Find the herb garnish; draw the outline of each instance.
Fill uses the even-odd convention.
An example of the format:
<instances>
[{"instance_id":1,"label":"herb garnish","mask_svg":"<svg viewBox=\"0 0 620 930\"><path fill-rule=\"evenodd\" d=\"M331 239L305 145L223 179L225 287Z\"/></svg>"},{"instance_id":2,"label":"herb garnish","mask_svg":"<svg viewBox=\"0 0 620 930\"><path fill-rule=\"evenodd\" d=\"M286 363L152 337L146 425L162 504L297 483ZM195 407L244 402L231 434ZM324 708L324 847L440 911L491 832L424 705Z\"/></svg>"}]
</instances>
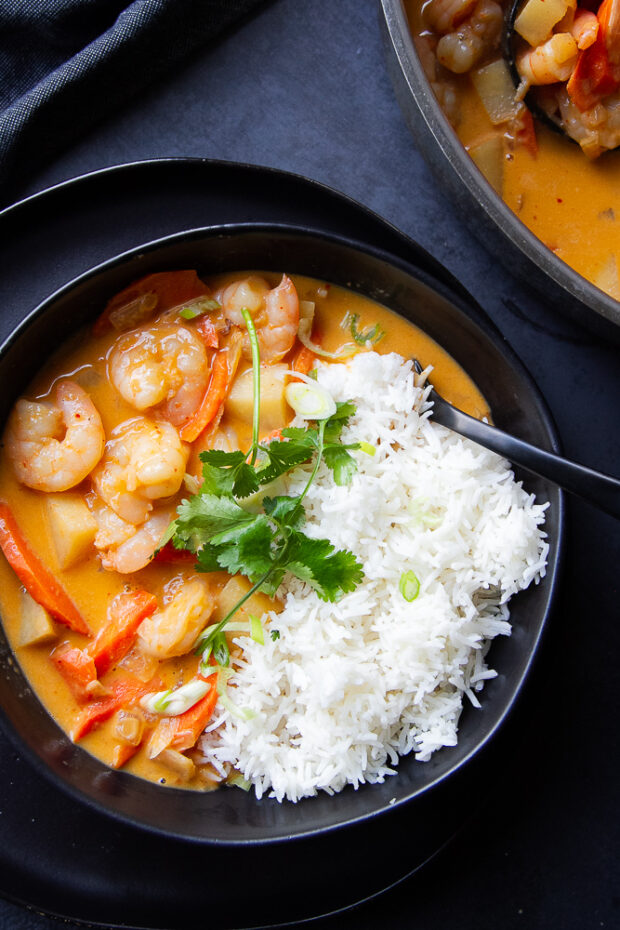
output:
<instances>
[{"instance_id":1,"label":"herb garnish","mask_svg":"<svg viewBox=\"0 0 620 930\"><path fill-rule=\"evenodd\" d=\"M252 446L247 453L211 450L201 453L204 481L197 494L181 502L164 542L171 539L175 547L196 553L198 570L205 572L225 570L231 574L243 574L253 585L220 623L205 630L196 643L196 652L203 652L203 664L212 656L220 666L228 665L229 657L223 628L242 605L259 589L272 597L287 571L309 584L323 600L334 601L355 588L363 578L362 566L351 551L336 549L328 540L311 538L302 531L306 518L303 501L323 461L332 472L337 485L348 485L358 466L349 452L361 448L360 443L342 444L341 432L356 408L351 402L337 403L335 413L312 426L282 429L282 438L266 443L258 442L259 388L258 342L251 315L243 311L252 347L255 398ZM314 467L300 496L264 496L258 513L243 508L243 500L303 463L310 463Z\"/></svg>"},{"instance_id":2,"label":"herb garnish","mask_svg":"<svg viewBox=\"0 0 620 930\"><path fill-rule=\"evenodd\" d=\"M385 332L377 323L365 331L359 331L357 327L360 319L359 314L355 313L345 316L345 321L349 323L350 333L356 344L363 346L369 343L375 345L385 336Z\"/></svg>"}]
</instances>

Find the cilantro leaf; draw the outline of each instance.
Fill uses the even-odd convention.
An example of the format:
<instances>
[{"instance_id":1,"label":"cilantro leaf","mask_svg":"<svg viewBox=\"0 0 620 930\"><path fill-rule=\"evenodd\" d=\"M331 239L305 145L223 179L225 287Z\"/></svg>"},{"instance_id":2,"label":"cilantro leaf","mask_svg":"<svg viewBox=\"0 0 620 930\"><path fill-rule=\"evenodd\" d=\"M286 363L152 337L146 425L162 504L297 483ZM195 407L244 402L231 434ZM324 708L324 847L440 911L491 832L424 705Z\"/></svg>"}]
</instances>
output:
<instances>
[{"instance_id":1,"label":"cilantro leaf","mask_svg":"<svg viewBox=\"0 0 620 930\"><path fill-rule=\"evenodd\" d=\"M337 402L336 407L336 412L326 421L324 437L326 444L339 442L342 430L356 410L355 404L350 401L345 402Z\"/></svg>"},{"instance_id":2,"label":"cilantro leaf","mask_svg":"<svg viewBox=\"0 0 620 930\"><path fill-rule=\"evenodd\" d=\"M313 539L295 531L290 538L287 553L286 569L297 577L311 585L322 599L328 601L336 601L345 593L353 591L363 578L363 569L353 553L347 550L334 550L334 545L325 539Z\"/></svg>"},{"instance_id":3,"label":"cilantro leaf","mask_svg":"<svg viewBox=\"0 0 620 930\"><path fill-rule=\"evenodd\" d=\"M309 434L313 431L302 430L303 436L283 441L275 440L260 449L267 455L268 461L259 468L256 474L258 482L262 485L270 483L293 468L310 460L317 448L313 439Z\"/></svg>"},{"instance_id":4,"label":"cilantro leaf","mask_svg":"<svg viewBox=\"0 0 620 930\"><path fill-rule=\"evenodd\" d=\"M176 529L174 539L175 545L196 552L213 538L212 537L251 522L255 519L255 515L249 514L236 503L233 498L204 493L200 493L187 500L183 500L177 511Z\"/></svg>"},{"instance_id":5,"label":"cilantro leaf","mask_svg":"<svg viewBox=\"0 0 620 930\"><path fill-rule=\"evenodd\" d=\"M217 547L217 559L220 566L232 574L242 573L253 582L270 570L273 565L273 554L272 550L275 534L265 516L259 515L251 525L237 532L233 543Z\"/></svg>"},{"instance_id":6,"label":"cilantro leaf","mask_svg":"<svg viewBox=\"0 0 620 930\"><path fill-rule=\"evenodd\" d=\"M262 502L265 513L276 523L282 528L287 527L298 529L306 522L305 510L299 501L299 498L282 495L274 498L265 497Z\"/></svg>"},{"instance_id":7,"label":"cilantro leaf","mask_svg":"<svg viewBox=\"0 0 620 930\"><path fill-rule=\"evenodd\" d=\"M242 452L226 452L222 450L209 450L200 454L200 458L203 463L203 484L201 488L201 493L211 493L219 496L232 495L242 498L248 496L258 490L259 486L255 469L246 462L246 455Z\"/></svg>"},{"instance_id":8,"label":"cilantro leaf","mask_svg":"<svg viewBox=\"0 0 620 930\"><path fill-rule=\"evenodd\" d=\"M326 464L333 473L335 483L340 486L345 486L351 483L352 477L357 470L357 463L344 446L334 445L326 446L324 450L324 459Z\"/></svg>"},{"instance_id":9,"label":"cilantro leaf","mask_svg":"<svg viewBox=\"0 0 620 930\"><path fill-rule=\"evenodd\" d=\"M221 571L221 567L217 557L217 550L207 544L198 550L196 558L197 558L197 570L205 573L217 571Z\"/></svg>"}]
</instances>

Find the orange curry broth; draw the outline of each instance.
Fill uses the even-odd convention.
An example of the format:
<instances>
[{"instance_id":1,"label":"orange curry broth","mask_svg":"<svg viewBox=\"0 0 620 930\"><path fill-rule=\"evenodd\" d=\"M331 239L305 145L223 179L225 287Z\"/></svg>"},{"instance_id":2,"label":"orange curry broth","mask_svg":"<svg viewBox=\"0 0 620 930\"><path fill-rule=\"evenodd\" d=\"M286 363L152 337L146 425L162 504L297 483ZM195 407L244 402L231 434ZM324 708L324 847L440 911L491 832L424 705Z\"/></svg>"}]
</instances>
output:
<instances>
[{"instance_id":1,"label":"orange curry broth","mask_svg":"<svg viewBox=\"0 0 620 930\"><path fill-rule=\"evenodd\" d=\"M606 153L593 161L588 160L579 146L536 122L537 154L533 155L523 145L504 151L502 198L519 219L552 251L582 276L620 300L615 274L620 273L620 150ZM493 126L468 75L449 74L450 83L457 88L459 117L456 133L466 149L502 129ZM421 21L421 0L405 0L413 37L428 31ZM615 269L610 273L609 266L615 259ZM604 283L609 280L613 282L611 289Z\"/></svg>"},{"instance_id":2,"label":"orange curry broth","mask_svg":"<svg viewBox=\"0 0 620 930\"><path fill-rule=\"evenodd\" d=\"M3 445L0 455L0 498L8 502L24 535L40 560L52 570L84 616L94 635L105 624L107 607L113 596L129 588L143 588L161 598L166 591L194 575L191 565L153 563L138 572L126 576L102 569L93 547L90 556L67 570L58 570L47 519L44 494L18 484ZM347 312L360 314L359 329L364 329L378 322L386 334L376 348L383 353L395 351L405 356L414 356L434 366L433 380L440 392L461 408L480 418L490 412L481 394L459 365L427 335L400 317L376 303L335 286L325 286L312 279L293 276L300 299L316 301L315 331L322 346L331 351L351 338L339 325ZM68 733L81 709L48 656L63 641L83 648L87 644L84 637L56 623L57 642L19 647L20 612L19 608L20 584L4 557L0 555L0 611L9 642L36 694L60 726ZM106 375L106 356L118 333L110 333L95 339L90 332L82 331L60 349L32 383L25 396L42 399L59 378L70 376L89 393L101 415L107 437L118 423L137 414L110 385ZM216 784L209 770L198 766L196 777L185 783L169 768L147 757L144 744L124 769L142 777L170 785L206 789ZM112 732L113 718L98 726L81 740L79 745L110 765L113 750L118 741ZM185 657L161 660L156 671L166 687L174 687L196 674L197 658L191 654ZM154 673L130 655L119 664L119 669L147 681ZM251 441L251 423L240 423L224 416L221 426L233 426L242 445ZM206 575L213 590L220 589L229 578L224 572ZM211 279L214 286L241 276L237 274ZM277 275L264 274L273 286L279 279ZM178 497L188 496L182 487Z\"/></svg>"}]
</instances>

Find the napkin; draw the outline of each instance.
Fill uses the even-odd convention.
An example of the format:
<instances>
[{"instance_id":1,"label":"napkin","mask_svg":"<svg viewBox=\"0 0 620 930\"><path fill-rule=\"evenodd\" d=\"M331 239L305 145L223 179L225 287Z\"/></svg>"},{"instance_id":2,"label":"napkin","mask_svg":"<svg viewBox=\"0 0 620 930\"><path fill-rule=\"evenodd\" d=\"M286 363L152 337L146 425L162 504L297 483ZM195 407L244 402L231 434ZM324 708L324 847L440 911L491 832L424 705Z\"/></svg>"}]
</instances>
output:
<instances>
[{"instance_id":1,"label":"napkin","mask_svg":"<svg viewBox=\"0 0 620 930\"><path fill-rule=\"evenodd\" d=\"M202 45L207 44L265 0L83 0L0 0L0 198L4 202L15 200L18 185L111 112Z\"/></svg>"}]
</instances>

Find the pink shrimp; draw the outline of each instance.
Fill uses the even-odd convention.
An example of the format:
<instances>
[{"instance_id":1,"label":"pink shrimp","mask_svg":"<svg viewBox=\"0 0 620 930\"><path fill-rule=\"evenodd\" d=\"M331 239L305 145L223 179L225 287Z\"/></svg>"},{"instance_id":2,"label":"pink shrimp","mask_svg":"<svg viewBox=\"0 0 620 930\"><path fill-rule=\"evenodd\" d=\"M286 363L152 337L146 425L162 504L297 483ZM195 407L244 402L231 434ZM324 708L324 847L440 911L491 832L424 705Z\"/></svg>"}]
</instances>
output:
<instances>
[{"instance_id":1,"label":"pink shrimp","mask_svg":"<svg viewBox=\"0 0 620 930\"><path fill-rule=\"evenodd\" d=\"M591 46L596 40L599 30L599 23L595 14L588 10L578 8L571 26L570 32L577 43L578 49L582 50Z\"/></svg>"},{"instance_id":2,"label":"pink shrimp","mask_svg":"<svg viewBox=\"0 0 620 930\"><path fill-rule=\"evenodd\" d=\"M97 464L103 453L105 437L100 415L88 394L76 382L65 380L57 384L55 402L19 400L16 404L10 419L7 436L7 449L19 482L31 488L46 492L64 491L80 483Z\"/></svg>"},{"instance_id":3,"label":"pink shrimp","mask_svg":"<svg viewBox=\"0 0 620 930\"><path fill-rule=\"evenodd\" d=\"M270 290L267 282L261 277L253 276L234 282L221 290L216 296L222 306L224 314L229 321L238 326L246 326L241 311L246 308L253 317L256 327L262 361L274 362L284 357L293 346L299 325L299 302L296 289L289 276L283 275L281 282L274 288ZM246 335L243 351L246 358L251 356L249 339Z\"/></svg>"},{"instance_id":4,"label":"pink shrimp","mask_svg":"<svg viewBox=\"0 0 620 930\"><path fill-rule=\"evenodd\" d=\"M578 50L576 40L568 33L556 33L544 43L524 53L518 57L517 66L519 73L529 85L545 85L568 80L574 69L577 59Z\"/></svg>"}]
</instances>

